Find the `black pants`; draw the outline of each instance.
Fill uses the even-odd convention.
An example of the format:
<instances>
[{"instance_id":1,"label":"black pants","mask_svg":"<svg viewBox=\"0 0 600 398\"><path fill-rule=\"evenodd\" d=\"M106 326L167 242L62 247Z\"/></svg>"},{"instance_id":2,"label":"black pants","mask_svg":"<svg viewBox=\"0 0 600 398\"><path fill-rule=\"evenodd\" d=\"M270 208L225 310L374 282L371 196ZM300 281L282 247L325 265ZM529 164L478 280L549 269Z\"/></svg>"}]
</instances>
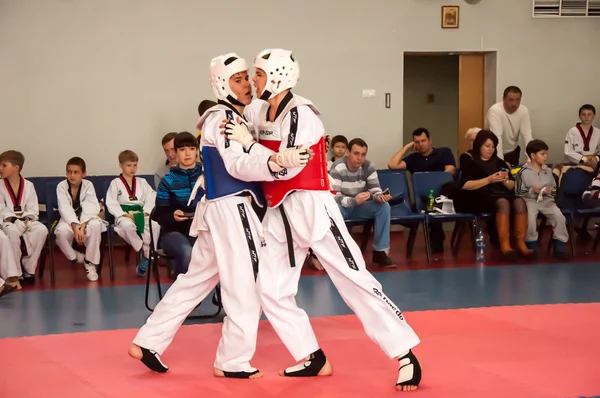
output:
<instances>
[{"instance_id":1,"label":"black pants","mask_svg":"<svg viewBox=\"0 0 600 398\"><path fill-rule=\"evenodd\" d=\"M430 225L430 233L431 247L432 253L443 253L444 249L444 242L445 236L443 228L442 223L435 223Z\"/></svg>"},{"instance_id":2,"label":"black pants","mask_svg":"<svg viewBox=\"0 0 600 398\"><path fill-rule=\"evenodd\" d=\"M520 159L520 154L521 150L520 146L518 146L512 151L504 154L504 160L510 164L511 165L519 165Z\"/></svg>"}]
</instances>

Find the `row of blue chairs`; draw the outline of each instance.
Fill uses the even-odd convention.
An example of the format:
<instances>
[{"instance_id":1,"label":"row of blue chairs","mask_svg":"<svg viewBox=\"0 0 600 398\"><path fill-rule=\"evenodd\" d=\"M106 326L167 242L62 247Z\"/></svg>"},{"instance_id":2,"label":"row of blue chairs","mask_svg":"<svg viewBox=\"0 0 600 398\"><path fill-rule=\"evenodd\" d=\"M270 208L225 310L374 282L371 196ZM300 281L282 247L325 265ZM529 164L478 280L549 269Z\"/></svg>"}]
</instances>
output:
<instances>
[{"instance_id":1,"label":"row of blue chairs","mask_svg":"<svg viewBox=\"0 0 600 398\"><path fill-rule=\"evenodd\" d=\"M41 211L39 217L41 222L47 226L49 230L47 245L47 249L51 276L51 282L55 284L55 269L54 265L55 243L54 229L53 224L61 218L58 209L58 203L56 191L57 185L66 178L64 177L33 177L28 179L34 185L38 199L38 203L45 206L45 211ZM114 280L113 242L114 232L114 219L108 211L105 211L105 218L110 224L108 230L102 237L101 248L102 257L98 269L98 273L101 274L105 248L108 243L110 279ZM106 195L110 182L118 176L113 176L103 175L101 176L88 176L87 179L93 183L99 201L105 203L106 199ZM45 270L46 255L45 252L40 260L39 273L40 278L42 278ZM145 178L154 189L154 175L140 175L139 177ZM129 255L129 250L126 253L126 260Z\"/></svg>"},{"instance_id":2,"label":"row of blue chairs","mask_svg":"<svg viewBox=\"0 0 600 398\"><path fill-rule=\"evenodd\" d=\"M382 189L388 188L392 197L404 197L404 202L391 206L391 224L404 226L409 228L409 233L406 245L406 258L411 259L418 228L421 224L426 245L427 259L431 261L431 244L429 234L429 228L430 224L448 223L452 222L456 223L455 231L452 241L453 253L457 253L464 232L463 225L471 225L471 232L474 232L477 215L471 214L423 214L430 193L433 189L435 197L439 196L443 185L453 181L453 175L445 172L427 172L411 174L405 171L391 170L385 170L378 170L379 181ZM365 250L373 224L372 220L354 219L346 219L346 223L350 228L359 225L363 225L363 235L361 243L361 250ZM412 196L409 188L409 182L412 186Z\"/></svg>"},{"instance_id":3,"label":"row of blue chairs","mask_svg":"<svg viewBox=\"0 0 600 398\"><path fill-rule=\"evenodd\" d=\"M382 189L389 188L392 197L403 196L405 199L403 203L392 206L391 211L391 225L399 224L410 228L406 245L406 258L410 260L419 225L422 225L427 252L427 260L431 261L431 244L428 231L430 224L456 222L450 243L455 256L458 252L465 230L470 233L474 251L475 249L475 237L479 221L493 218L496 214L488 213L479 214L461 213L447 215L439 214L423 214L431 189L435 196L439 196L443 185L453 181L454 177L450 174L445 172L425 172L411 174L407 171L387 170L378 170L379 179ZM600 217L600 209L587 209L582 202L582 194L589 186L594 176L584 170L578 168L574 168L567 171L562 177L557 196L557 204L565 216L570 235L570 243L572 255L576 254L574 238L575 234L574 223L579 219L583 219L583 226L587 225L587 220L593 217ZM363 236L361 240L361 250L365 250L373 224L372 220L354 219L346 219L346 223L350 228L359 225L363 226ZM598 231L593 244L594 251L600 243L600 231ZM540 240L546 219L540 215L542 222L540 228ZM412 196L408 186L412 186ZM551 248L549 239L548 251Z\"/></svg>"}]
</instances>

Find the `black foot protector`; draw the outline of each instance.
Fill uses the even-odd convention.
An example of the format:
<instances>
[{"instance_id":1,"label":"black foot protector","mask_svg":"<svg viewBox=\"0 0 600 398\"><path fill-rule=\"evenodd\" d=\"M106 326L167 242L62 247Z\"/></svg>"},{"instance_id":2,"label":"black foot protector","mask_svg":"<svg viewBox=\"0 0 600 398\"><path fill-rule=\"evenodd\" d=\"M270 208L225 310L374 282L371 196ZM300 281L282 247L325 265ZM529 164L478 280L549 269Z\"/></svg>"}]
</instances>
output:
<instances>
[{"instance_id":1,"label":"black foot protector","mask_svg":"<svg viewBox=\"0 0 600 398\"><path fill-rule=\"evenodd\" d=\"M223 371L224 377L228 378L243 379L248 379L252 376L260 372L259 371L258 369L251 368L251 369L247 371L243 371L233 372Z\"/></svg>"},{"instance_id":2,"label":"black foot protector","mask_svg":"<svg viewBox=\"0 0 600 398\"><path fill-rule=\"evenodd\" d=\"M286 369L283 376L292 377L312 377L317 376L326 363L326 357L323 351L320 349L309 355L309 358L302 363L292 367Z\"/></svg>"},{"instance_id":3,"label":"black foot protector","mask_svg":"<svg viewBox=\"0 0 600 398\"><path fill-rule=\"evenodd\" d=\"M7 284L2 285L5 287L3 289L0 293L0 297L1 297L10 293L14 292L17 288L14 286Z\"/></svg>"},{"instance_id":4,"label":"black foot protector","mask_svg":"<svg viewBox=\"0 0 600 398\"><path fill-rule=\"evenodd\" d=\"M152 350L149 350L143 347L140 347L142 353L142 357L141 362L151 370L155 372L161 373L165 373L170 369L165 365L163 364L158 353Z\"/></svg>"},{"instance_id":5,"label":"black foot protector","mask_svg":"<svg viewBox=\"0 0 600 398\"><path fill-rule=\"evenodd\" d=\"M418 386L421 380L422 373L420 364L418 360L410 349L407 354L399 358L399 374L396 386Z\"/></svg>"}]
</instances>

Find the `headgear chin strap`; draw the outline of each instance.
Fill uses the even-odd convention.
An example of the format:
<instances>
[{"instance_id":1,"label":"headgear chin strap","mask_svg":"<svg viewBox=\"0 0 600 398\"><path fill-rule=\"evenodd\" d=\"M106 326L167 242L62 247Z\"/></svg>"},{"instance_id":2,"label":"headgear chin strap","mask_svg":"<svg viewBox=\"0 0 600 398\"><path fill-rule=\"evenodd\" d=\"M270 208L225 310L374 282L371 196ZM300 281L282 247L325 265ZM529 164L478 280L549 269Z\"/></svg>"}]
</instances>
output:
<instances>
[{"instance_id":1,"label":"headgear chin strap","mask_svg":"<svg viewBox=\"0 0 600 398\"><path fill-rule=\"evenodd\" d=\"M229 53L212 59L210 64L209 73L209 78L211 86L216 97L220 100L226 101L232 104L244 106L237 98L237 97L232 91L229 85L229 79L237 73L243 72L249 70L245 60L234 53Z\"/></svg>"},{"instance_id":2,"label":"headgear chin strap","mask_svg":"<svg viewBox=\"0 0 600 398\"><path fill-rule=\"evenodd\" d=\"M280 49L267 49L258 54L254 62L254 67L262 69L265 73L267 78L267 82L260 97L261 100L267 100L288 89L295 87L299 79L299 75L300 71L298 62L294 59L292 51Z\"/></svg>"}]
</instances>

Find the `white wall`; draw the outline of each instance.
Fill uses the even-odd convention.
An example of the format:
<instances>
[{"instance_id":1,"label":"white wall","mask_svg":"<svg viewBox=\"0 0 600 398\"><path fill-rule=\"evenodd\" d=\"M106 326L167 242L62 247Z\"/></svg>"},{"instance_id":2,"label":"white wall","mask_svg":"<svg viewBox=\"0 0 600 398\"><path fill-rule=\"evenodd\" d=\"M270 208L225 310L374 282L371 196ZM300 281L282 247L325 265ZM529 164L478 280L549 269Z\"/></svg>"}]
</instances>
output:
<instances>
[{"instance_id":1,"label":"white wall","mask_svg":"<svg viewBox=\"0 0 600 398\"><path fill-rule=\"evenodd\" d=\"M403 138L404 142L412 141L412 132L419 127L425 127L430 131L434 147L449 147L456 156L458 144L458 55L422 56L408 55L404 59L404 77ZM427 97L429 93L434 94L434 102L428 104Z\"/></svg>"},{"instance_id":2,"label":"white wall","mask_svg":"<svg viewBox=\"0 0 600 398\"><path fill-rule=\"evenodd\" d=\"M67 157L78 155L87 159L90 174L116 173L118 151L125 148L136 150L141 157L140 173L152 173L162 162L159 140L166 131L194 130L198 102L212 95L206 79L210 57L232 50L251 60L258 51L270 47L293 48L303 70L297 92L313 100L321 108L327 131L368 139L371 158L382 167L402 143L403 51L438 51L498 49L498 88L514 83L524 90L523 102L531 111L535 136L547 139L554 150L550 160L559 159L564 135L576 119L577 108L586 101L600 105L600 75L595 71L600 61L599 45L600 27L597 19L532 20L530 0L484 0L476 7L461 3L460 30L440 30L440 7L446 0L419 0L317 1L222 0L218 1L180 0L0 0L0 149L14 148L23 151L26 157L25 176L62 174ZM362 88L377 89L377 98L361 99ZM385 109L383 93L392 92L392 109Z\"/></svg>"}]
</instances>

